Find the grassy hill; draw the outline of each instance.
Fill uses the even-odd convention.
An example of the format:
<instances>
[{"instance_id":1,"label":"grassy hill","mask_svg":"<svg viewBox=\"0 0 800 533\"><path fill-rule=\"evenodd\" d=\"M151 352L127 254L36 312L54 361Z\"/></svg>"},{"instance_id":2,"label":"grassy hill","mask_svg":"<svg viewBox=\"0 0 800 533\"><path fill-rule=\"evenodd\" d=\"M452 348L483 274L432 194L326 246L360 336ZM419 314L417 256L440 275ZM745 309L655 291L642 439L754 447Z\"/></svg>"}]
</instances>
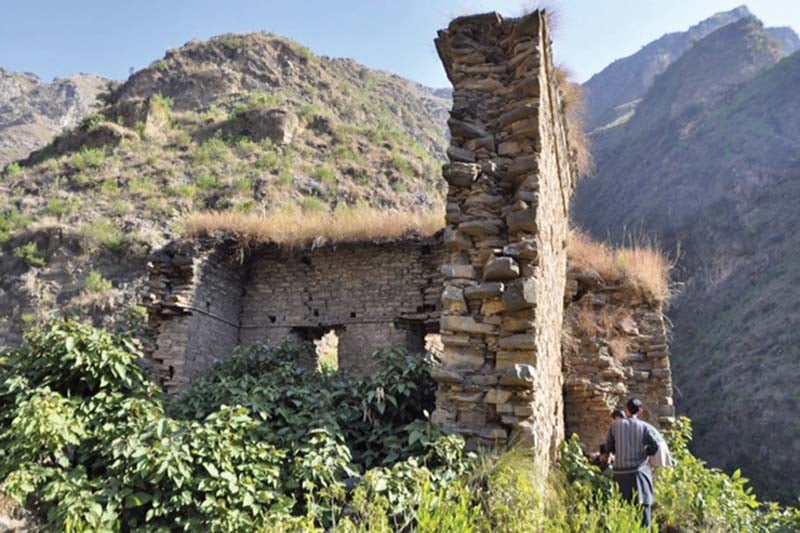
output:
<instances>
[{"instance_id":1,"label":"grassy hill","mask_svg":"<svg viewBox=\"0 0 800 533\"><path fill-rule=\"evenodd\" d=\"M642 233L655 237L679 258L676 275L683 285L669 314L673 322L672 362L679 411L690 413L696 424L695 450L712 464L732 470L741 467L763 496L791 501L800 493L794 437L800 429L795 407L800 380L794 307L799 303L794 229L800 224L796 208L800 168L800 101L796 88L800 80L800 53L778 60L759 23L745 19L709 35L673 64L655 81L630 121L594 135L597 175L585 181L576 193L574 212L579 223L596 235L620 241Z\"/></svg>"},{"instance_id":2,"label":"grassy hill","mask_svg":"<svg viewBox=\"0 0 800 533\"><path fill-rule=\"evenodd\" d=\"M18 341L21 326L44 319L54 309L78 315L90 315L109 327L123 319L140 320L135 303L149 250L178 235L191 213L211 210L244 213L322 213L371 207L379 210L426 211L441 201L444 184L438 166L446 141L444 130L449 101L435 92L397 76L365 68L352 61L318 57L299 44L277 36L260 34L226 35L203 42L191 42L137 73L106 97L106 105L26 160L6 166L0 183L0 345Z\"/></svg>"}]
</instances>

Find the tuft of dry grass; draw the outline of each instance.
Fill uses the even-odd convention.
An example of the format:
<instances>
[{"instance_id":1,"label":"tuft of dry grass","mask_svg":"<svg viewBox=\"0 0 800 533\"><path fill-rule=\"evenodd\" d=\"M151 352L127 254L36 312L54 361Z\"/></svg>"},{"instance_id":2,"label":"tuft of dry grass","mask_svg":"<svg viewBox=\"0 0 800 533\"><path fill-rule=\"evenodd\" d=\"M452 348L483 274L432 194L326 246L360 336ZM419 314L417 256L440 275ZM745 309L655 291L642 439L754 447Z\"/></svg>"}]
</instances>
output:
<instances>
[{"instance_id":1,"label":"tuft of dry grass","mask_svg":"<svg viewBox=\"0 0 800 533\"><path fill-rule=\"evenodd\" d=\"M673 265L669 258L654 245L647 243L633 243L627 248L613 248L607 244L594 241L585 234L573 229L569 236L568 254L571 268L583 271L594 271L607 285L628 285L646 297L659 301L666 301L670 295L669 273Z\"/></svg>"},{"instance_id":2,"label":"tuft of dry grass","mask_svg":"<svg viewBox=\"0 0 800 533\"><path fill-rule=\"evenodd\" d=\"M339 209L332 213L327 211L318 212L287 209L266 214L248 214L232 211L220 211L198 212L189 215L183 226L185 236L191 238L219 235L229 235L235 237L245 247L262 243L271 243L292 248L323 245L329 243L350 242L385 241L416 235L423 237L431 236L444 226L444 214L440 211L404 211L366 207Z\"/></svg>"},{"instance_id":3,"label":"tuft of dry grass","mask_svg":"<svg viewBox=\"0 0 800 533\"><path fill-rule=\"evenodd\" d=\"M563 96L564 112L566 116L568 141L572 152L572 157L578 177L586 176L592 174L594 170L594 165L589 137L585 130L586 95L583 86L573 80L573 73L567 68L562 65L555 68L555 75L557 84Z\"/></svg>"}]
</instances>

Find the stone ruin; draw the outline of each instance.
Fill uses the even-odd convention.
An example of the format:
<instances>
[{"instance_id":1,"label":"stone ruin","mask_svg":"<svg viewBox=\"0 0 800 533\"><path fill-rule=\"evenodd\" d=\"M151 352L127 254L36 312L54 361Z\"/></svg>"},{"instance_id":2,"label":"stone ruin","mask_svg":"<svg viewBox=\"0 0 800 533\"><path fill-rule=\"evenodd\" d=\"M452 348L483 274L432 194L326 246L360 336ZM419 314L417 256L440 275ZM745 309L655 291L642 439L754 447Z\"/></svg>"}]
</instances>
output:
<instances>
[{"instance_id":1,"label":"stone ruin","mask_svg":"<svg viewBox=\"0 0 800 533\"><path fill-rule=\"evenodd\" d=\"M240 346L289 338L316 339L333 330L339 338L339 367L358 374L374 371L373 351L395 345L422 352L429 334L441 335L440 365L432 372L438 388L432 422L463 435L471 447L519 444L532 447L539 463L545 467L552 461L565 434L579 433L586 445L593 448L602 442L613 410L634 394L645 399L649 421L663 428L674 416L665 323L661 303L635 297L620 288L606 287L592 275L567 269L568 206L576 178L562 96L555 73L545 15L539 11L520 18L506 19L495 13L458 18L438 34L436 46L454 90L450 126L452 139L443 175L448 184L445 230L432 237L379 242L342 243L298 251L264 243L245 252L231 239L175 242L160 252L151 263L149 308L150 342L146 349L157 377L169 392L179 389ZM586 314L611 317L605 327L585 327Z\"/></svg>"}]
</instances>

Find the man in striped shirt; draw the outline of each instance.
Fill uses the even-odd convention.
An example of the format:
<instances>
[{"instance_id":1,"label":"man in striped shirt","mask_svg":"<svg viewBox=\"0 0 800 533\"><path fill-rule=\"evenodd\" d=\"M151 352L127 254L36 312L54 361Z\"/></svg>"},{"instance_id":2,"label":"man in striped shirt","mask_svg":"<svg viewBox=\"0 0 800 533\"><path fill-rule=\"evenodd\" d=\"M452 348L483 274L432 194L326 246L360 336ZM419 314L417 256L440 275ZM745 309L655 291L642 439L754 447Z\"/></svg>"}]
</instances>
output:
<instances>
[{"instance_id":1,"label":"man in striped shirt","mask_svg":"<svg viewBox=\"0 0 800 533\"><path fill-rule=\"evenodd\" d=\"M638 496L638 501L644 508L643 524L651 528L652 516L652 505L654 501L654 490L652 472L648 463L648 458L658 452L659 441L654 429L649 424L637 419L642 410L642 404L640 400L634 398L627 401L626 408L628 418L618 419L613 422L607 437L606 449L610 452L615 454L614 477L624 498L631 502Z\"/></svg>"}]
</instances>

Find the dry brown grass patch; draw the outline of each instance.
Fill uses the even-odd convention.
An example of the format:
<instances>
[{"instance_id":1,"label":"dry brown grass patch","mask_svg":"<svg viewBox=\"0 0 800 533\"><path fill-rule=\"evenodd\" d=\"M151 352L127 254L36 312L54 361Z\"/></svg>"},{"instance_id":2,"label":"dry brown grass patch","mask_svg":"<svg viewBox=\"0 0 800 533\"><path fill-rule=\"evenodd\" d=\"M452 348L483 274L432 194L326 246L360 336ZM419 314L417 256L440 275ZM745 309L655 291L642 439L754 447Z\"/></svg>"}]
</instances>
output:
<instances>
[{"instance_id":1,"label":"dry brown grass patch","mask_svg":"<svg viewBox=\"0 0 800 533\"><path fill-rule=\"evenodd\" d=\"M382 241L398 239L415 235L422 237L431 236L444 226L444 217L441 211L418 211L414 212L366 207L346 209L339 209L334 212L310 212L297 209L287 209L267 214L247 214L231 211L196 212L190 215L184 223L184 236L191 238L218 235L229 235L238 239L244 247L261 243L272 243L288 247L318 246L328 243Z\"/></svg>"},{"instance_id":2,"label":"dry brown grass patch","mask_svg":"<svg viewBox=\"0 0 800 533\"><path fill-rule=\"evenodd\" d=\"M582 232L572 230L569 236L568 254L571 268L581 271L595 271L607 285L626 285L641 293L645 297L659 301L666 301L670 295L669 273L673 265L670 259L654 245L647 243L634 243L624 248L612 248L607 244L594 241Z\"/></svg>"},{"instance_id":3,"label":"dry brown grass patch","mask_svg":"<svg viewBox=\"0 0 800 533\"><path fill-rule=\"evenodd\" d=\"M586 133L585 128L586 95L583 87L579 83L572 81L574 76L570 70L563 66L557 66L555 70L556 82L562 92L567 125L567 135L576 171L579 177L589 175L594 171L594 165L589 137Z\"/></svg>"}]
</instances>

